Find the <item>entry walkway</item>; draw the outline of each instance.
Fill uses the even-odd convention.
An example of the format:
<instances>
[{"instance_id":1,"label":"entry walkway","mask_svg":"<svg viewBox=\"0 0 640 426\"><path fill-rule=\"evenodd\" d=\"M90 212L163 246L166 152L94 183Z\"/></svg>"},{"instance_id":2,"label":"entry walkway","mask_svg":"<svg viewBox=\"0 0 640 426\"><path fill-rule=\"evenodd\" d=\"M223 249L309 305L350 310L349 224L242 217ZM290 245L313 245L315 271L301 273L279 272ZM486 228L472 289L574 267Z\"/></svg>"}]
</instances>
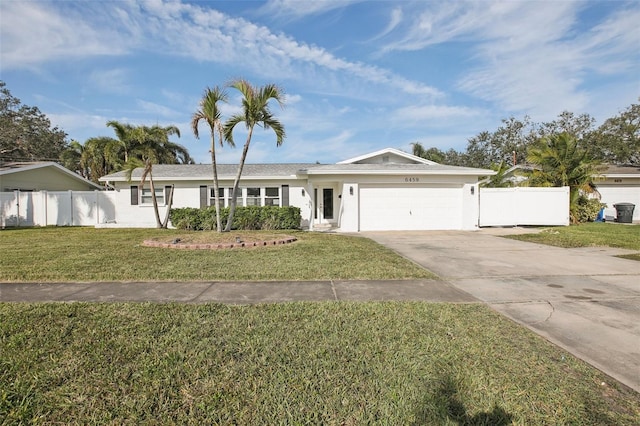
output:
<instances>
[{"instance_id":1,"label":"entry walkway","mask_svg":"<svg viewBox=\"0 0 640 426\"><path fill-rule=\"evenodd\" d=\"M640 262L613 257L617 254L631 253L625 250L602 248L587 248L567 249L500 238L501 234L534 232L523 228L485 229L475 232L447 231L419 232L384 232L364 234L435 273L457 288L470 294L506 316L536 332L623 383L640 392Z\"/></svg>"}]
</instances>

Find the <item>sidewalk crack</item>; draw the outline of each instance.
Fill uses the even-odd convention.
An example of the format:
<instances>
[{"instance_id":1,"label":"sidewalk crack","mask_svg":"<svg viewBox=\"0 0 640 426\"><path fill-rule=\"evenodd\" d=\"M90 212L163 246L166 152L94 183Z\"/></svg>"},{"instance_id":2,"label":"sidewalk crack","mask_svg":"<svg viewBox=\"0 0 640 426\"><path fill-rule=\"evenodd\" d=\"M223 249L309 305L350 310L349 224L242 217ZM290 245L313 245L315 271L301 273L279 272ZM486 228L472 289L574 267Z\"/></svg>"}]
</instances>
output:
<instances>
[{"instance_id":1,"label":"sidewalk crack","mask_svg":"<svg viewBox=\"0 0 640 426\"><path fill-rule=\"evenodd\" d=\"M337 301L338 301L338 298L334 283L334 281L332 280L330 280L332 292L333 292L334 300Z\"/></svg>"},{"instance_id":2,"label":"sidewalk crack","mask_svg":"<svg viewBox=\"0 0 640 426\"><path fill-rule=\"evenodd\" d=\"M547 304L551 307L551 311L548 316L543 322L545 322L549 321L555 311L555 309L552 303L548 300L546 300Z\"/></svg>"}]
</instances>

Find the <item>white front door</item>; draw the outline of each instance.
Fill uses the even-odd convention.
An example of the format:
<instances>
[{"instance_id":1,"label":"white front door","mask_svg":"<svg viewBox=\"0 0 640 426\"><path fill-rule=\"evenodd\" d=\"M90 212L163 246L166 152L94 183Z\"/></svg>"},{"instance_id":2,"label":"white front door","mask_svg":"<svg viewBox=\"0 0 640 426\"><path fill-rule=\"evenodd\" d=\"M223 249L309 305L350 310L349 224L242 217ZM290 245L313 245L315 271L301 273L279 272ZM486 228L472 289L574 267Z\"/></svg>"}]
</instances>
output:
<instances>
[{"instance_id":1,"label":"white front door","mask_svg":"<svg viewBox=\"0 0 640 426\"><path fill-rule=\"evenodd\" d=\"M315 207L314 218L316 223L328 223L333 222L335 217L334 208L334 189L331 187L314 188L314 203Z\"/></svg>"}]
</instances>

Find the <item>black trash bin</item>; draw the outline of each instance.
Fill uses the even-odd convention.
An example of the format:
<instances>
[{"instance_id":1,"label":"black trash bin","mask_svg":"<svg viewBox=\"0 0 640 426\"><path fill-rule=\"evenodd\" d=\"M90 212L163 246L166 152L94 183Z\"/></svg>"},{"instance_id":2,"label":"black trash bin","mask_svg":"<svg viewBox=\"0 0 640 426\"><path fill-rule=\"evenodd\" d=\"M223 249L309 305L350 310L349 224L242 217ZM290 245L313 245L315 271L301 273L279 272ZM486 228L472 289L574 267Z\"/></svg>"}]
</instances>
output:
<instances>
[{"instance_id":1,"label":"black trash bin","mask_svg":"<svg viewBox=\"0 0 640 426\"><path fill-rule=\"evenodd\" d=\"M635 205L631 203L618 203L613 205L616 209L616 221L620 223L632 223L633 219L633 214Z\"/></svg>"}]
</instances>

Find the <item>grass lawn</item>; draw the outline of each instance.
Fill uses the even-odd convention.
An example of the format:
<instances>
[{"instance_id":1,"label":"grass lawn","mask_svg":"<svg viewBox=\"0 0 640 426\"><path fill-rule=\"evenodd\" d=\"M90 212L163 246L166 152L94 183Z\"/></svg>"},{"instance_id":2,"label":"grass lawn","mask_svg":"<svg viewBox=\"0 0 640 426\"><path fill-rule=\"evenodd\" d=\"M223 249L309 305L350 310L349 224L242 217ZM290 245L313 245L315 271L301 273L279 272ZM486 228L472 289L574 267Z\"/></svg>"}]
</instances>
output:
<instances>
[{"instance_id":1,"label":"grass lawn","mask_svg":"<svg viewBox=\"0 0 640 426\"><path fill-rule=\"evenodd\" d=\"M480 304L457 305L402 302L368 303L323 302L247 306L162 304L0 304L0 424L308 424L347 425L374 424L403 425L498 425L517 424L636 425L640 419L640 395L616 384L595 369Z\"/></svg>"},{"instance_id":2,"label":"grass lawn","mask_svg":"<svg viewBox=\"0 0 640 426\"><path fill-rule=\"evenodd\" d=\"M265 233L246 231L223 234L212 232L189 233L185 231L148 229L108 229L51 227L7 230L0 230L0 281L35 281L54 282L77 281L195 281L292 280L436 278L432 274L369 239L353 236L290 231ZM176 238L201 241L204 237L212 242L234 240L237 235L247 241L260 238L271 239L275 235L291 235L299 240L293 244L249 249L201 250L182 250L141 246L144 240L151 239L170 241Z\"/></svg>"},{"instance_id":3,"label":"grass lawn","mask_svg":"<svg viewBox=\"0 0 640 426\"><path fill-rule=\"evenodd\" d=\"M507 236L507 238L569 248L578 247L601 246L621 248L638 251L638 253L620 256L626 258L640 261L640 227L639 225L627 225L612 223L598 223L594 222L566 227L557 227L545 229L538 233Z\"/></svg>"}]
</instances>

